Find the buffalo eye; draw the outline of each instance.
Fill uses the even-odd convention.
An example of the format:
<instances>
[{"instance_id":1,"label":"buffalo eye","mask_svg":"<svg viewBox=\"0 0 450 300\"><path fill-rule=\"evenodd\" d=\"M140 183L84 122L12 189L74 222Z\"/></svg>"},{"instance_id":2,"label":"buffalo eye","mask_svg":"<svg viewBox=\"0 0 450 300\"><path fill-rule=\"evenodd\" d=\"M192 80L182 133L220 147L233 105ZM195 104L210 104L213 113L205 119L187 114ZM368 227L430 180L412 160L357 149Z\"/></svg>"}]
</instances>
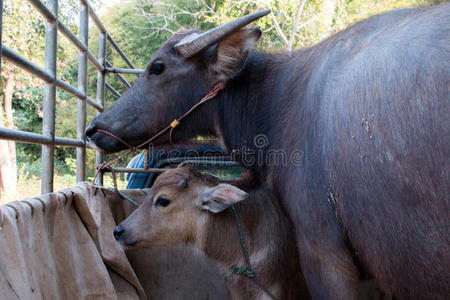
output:
<instances>
[{"instance_id":1,"label":"buffalo eye","mask_svg":"<svg viewBox=\"0 0 450 300\"><path fill-rule=\"evenodd\" d=\"M170 200L166 199L168 198L161 197L157 199L155 203L155 206L167 207L170 203Z\"/></svg>"},{"instance_id":2,"label":"buffalo eye","mask_svg":"<svg viewBox=\"0 0 450 300\"><path fill-rule=\"evenodd\" d=\"M164 64L159 62L154 62L156 63L153 63L150 69L150 74L158 75L162 73L163 72L165 68Z\"/></svg>"}]
</instances>

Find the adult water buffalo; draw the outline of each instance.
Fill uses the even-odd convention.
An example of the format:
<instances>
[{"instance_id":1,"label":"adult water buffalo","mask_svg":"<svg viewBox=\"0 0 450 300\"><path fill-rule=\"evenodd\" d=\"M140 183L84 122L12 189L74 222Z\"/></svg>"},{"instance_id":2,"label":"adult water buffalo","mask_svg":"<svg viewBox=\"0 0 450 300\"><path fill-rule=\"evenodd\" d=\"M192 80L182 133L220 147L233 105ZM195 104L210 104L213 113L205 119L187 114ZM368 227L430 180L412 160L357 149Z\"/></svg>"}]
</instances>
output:
<instances>
[{"instance_id":1,"label":"adult water buffalo","mask_svg":"<svg viewBox=\"0 0 450 300\"><path fill-rule=\"evenodd\" d=\"M353 299L357 297L357 285L360 274L371 274L385 291L399 298L436 299L450 296L449 162L450 152L449 137L450 3L438 7L398 10L369 18L311 47L288 53L266 54L251 50L262 33L256 28L243 28L248 22L268 12L247 16L203 34L193 30L175 33L153 57L146 71L120 99L91 123L86 133L90 141L100 148L110 152L121 150L125 146L104 132L109 132L133 145L138 145L162 129L206 94L216 82L227 81L226 87L216 97L186 117L174 131L174 141L180 141L199 134L218 136L229 151L238 149L238 159L254 168L282 200L295 226L302 268L312 296L317 299ZM154 143L168 143L166 134L158 137Z\"/></svg>"}]
</instances>

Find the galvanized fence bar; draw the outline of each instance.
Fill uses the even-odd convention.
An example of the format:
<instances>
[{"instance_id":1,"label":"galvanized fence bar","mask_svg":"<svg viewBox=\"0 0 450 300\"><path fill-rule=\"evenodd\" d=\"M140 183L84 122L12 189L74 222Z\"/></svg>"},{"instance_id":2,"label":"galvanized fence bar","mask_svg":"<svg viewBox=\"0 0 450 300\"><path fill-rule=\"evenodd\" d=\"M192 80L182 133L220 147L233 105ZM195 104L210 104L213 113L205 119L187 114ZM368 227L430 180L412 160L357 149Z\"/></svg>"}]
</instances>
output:
<instances>
[{"instance_id":1,"label":"galvanized fence bar","mask_svg":"<svg viewBox=\"0 0 450 300\"><path fill-rule=\"evenodd\" d=\"M149 169L149 148L145 149L144 150L144 169Z\"/></svg>"},{"instance_id":2,"label":"galvanized fence bar","mask_svg":"<svg viewBox=\"0 0 450 300\"><path fill-rule=\"evenodd\" d=\"M62 80L58 78L57 77L56 82L57 87L58 87L70 94L80 99L85 99L86 97L86 96L82 91L77 88L74 87Z\"/></svg>"},{"instance_id":3,"label":"galvanized fence bar","mask_svg":"<svg viewBox=\"0 0 450 300\"><path fill-rule=\"evenodd\" d=\"M127 69L121 68L107 67L106 70L107 72L112 73L132 74L140 75L141 74L146 70L142 69Z\"/></svg>"},{"instance_id":4,"label":"galvanized fence bar","mask_svg":"<svg viewBox=\"0 0 450 300\"><path fill-rule=\"evenodd\" d=\"M102 106L93 99L89 97L86 97L87 103L88 104L97 110L97 112L103 112L104 110L103 106Z\"/></svg>"},{"instance_id":5,"label":"galvanized fence bar","mask_svg":"<svg viewBox=\"0 0 450 300\"><path fill-rule=\"evenodd\" d=\"M97 101L100 106L104 107L105 101L105 73L98 70L97 79ZM98 57L101 64L105 66L106 56L106 48L107 44L106 33L99 33L99 40ZM101 164L103 161L103 153L97 150L96 153L96 164ZM100 171L96 179L96 184L103 185L103 173L104 172Z\"/></svg>"},{"instance_id":6,"label":"galvanized fence bar","mask_svg":"<svg viewBox=\"0 0 450 300\"><path fill-rule=\"evenodd\" d=\"M51 73L41 68L35 64L24 58L12 50L7 47L3 45L2 46L2 52L3 58L18 66L23 69L32 74L35 75L40 78L47 82L52 82L53 80Z\"/></svg>"},{"instance_id":7,"label":"galvanized fence bar","mask_svg":"<svg viewBox=\"0 0 450 300\"><path fill-rule=\"evenodd\" d=\"M117 98L121 96L121 94L116 90L107 82L105 82L105 85L108 90Z\"/></svg>"},{"instance_id":8,"label":"galvanized fence bar","mask_svg":"<svg viewBox=\"0 0 450 300\"><path fill-rule=\"evenodd\" d=\"M5 59L27 71L32 74L49 83L56 82L56 86L76 97L80 99L87 99L87 103L99 111L103 111L103 107L90 98L85 95L82 91L76 88L65 82L59 78L54 79L50 73L24 58L12 50L5 46L2 46L2 53Z\"/></svg>"},{"instance_id":9,"label":"galvanized fence bar","mask_svg":"<svg viewBox=\"0 0 450 300\"><path fill-rule=\"evenodd\" d=\"M191 164L191 165L216 166L230 167L237 166L241 166L238 162L230 160L225 156L215 159L213 158L209 159L203 158L195 159L191 159L188 157L178 157L180 158L162 160L161 163L173 164L177 163L177 167L180 167ZM128 168L115 167L104 170L106 172L129 173L162 173L168 169L162 168L158 167L154 168Z\"/></svg>"},{"instance_id":10,"label":"galvanized fence bar","mask_svg":"<svg viewBox=\"0 0 450 300\"><path fill-rule=\"evenodd\" d=\"M221 160L215 161L215 160L195 159L186 159L177 166L178 167L182 167L186 165L192 164L197 165L219 166L239 166L239 163L235 161L231 160Z\"/></svg>"},{"instance_id":11,"label":"galvanized fence bar","mask_svg":"<svg viewBox=\"0 0 450 300\"><path fill-rule=\"evenodd\" d=\"M108 34L107 36L108 40L113 47L116 51L122 58L131 69L135 69L134 65L131 62L123 52L118 45L110 35Z\"/></svg>"},{"instance_id":12,"label":"galvanized fence bar","mask_svg":"<svg viewBox=\"0 0 450 300\"><path fill-rule=\"evenodd\" d=\"M3 0L0 0L0 48L2 48L2 40L3 22ZM1 73L2 57L2 51L0 51L0 75L1 77Z\"/></svg>"},{"instance_id":13,"label":"galvanized fence bar","mask_svg":"<svg viewBox=\"0 0 450 300\"><path fill-rule=\"evenodd\" d=\"M89 9L89 13L92 19L100 31L100 33L105 33L107 37L107 39L113 47L126 63L131 69L135 69L134 65L131 62L118 45L110 35L108 34L106 29L95 13L93 9L92 10L87 0L81 0L82 3L86 5Z\"/></svg>"},{"instance_id":14,"label":"galvanized fence bar","mask_svg":"<svg viewBox=\"0 0 450 300\"><path fill-rule=\"evenodd\" d=\"M106 29L95 13L95 12L89 4L90 3L86 0L81 0L81 2L85 4L88 8L89 12L89 14L96 25L100 31L100 33L107 33L107 31Z\"/></svg>"},{"instance_id":15,"label":"galvanized fence bar","mask_svg":"<svg viewBox=\"0 0 450 300\"><path fill-rule=\"evenodd\" d=\"M86 141L74 139L62 137L55 137L54 144L58 146L66 146L82 148L86 148L87 146L85 142Z\"/></svg>"},{"instance_id":16,"label":"galvanized fence bar","mask_svg":"<svg viewBox=\"0 0 450 300\"><path fill-rule=\"evenodd\" d=\"M104 71L104 67L102 65L92 53L87 48L70 30L70 29L65 26L62 22L58 21L58 27L60 32L70 41L81 51L87 51L89 60L100 72Z\"/></svg>"},{"instance_id":17,"label":"galvanized fence bar","mask_svg":"<svg viewBox=\"0 0 450 300\"><path fill-rule=\"evenodd\" d=\"M45 31L45 70L52 76L52 82L46 82L44 85L43 108L43 121L42 134L49 137L52 142L50 145L42 145L41 162L41 194L48 193L53 191L54 163L54 157L55 119L56 89L57 46L57 24L56 20L47 20ZM58 14L58 0L49 0L47 3L49 9L56 17Z\"/></svg>"},{"instance_id":18,"label":"galvanized fence bar","mask_svg":"<svg viewBox=\"0 0 450 300\"><path fill-rule=\"evenodd\" d=\"M87 51L83 51L79 50L78 77L78 88L87 96L88 68L88 56ZM80 2L80 14L79 37L80 41L88 48L89 11L89 8L86 2ZM77 139L85 141L86 113L86 101L79 99L78 103L77 126ZM86 176L86 148L76 148L76 181L79 182L84 181Z\"/></svg>"},{"instance_id":19,"label":"galvanized fence bar","mask_svg":"<svg viewBox=\"0 0 450 300\"><path fill-rule=\"evenodd\" d=\"M0 135L2 139L12 140L14 141L27 143L49 145L53 144L52 138L48 136L40 134L18 130L7 128L0 128ZM85 145L84 141L80 140L61 137L54 137L54 144L60 146L84 147Z\"/></svg>"},{"instance_id":20,"label":"galvanized fence bar","mask_svg":"<svg viewBox=\"0 0 450 300\"><path fill-rule=\"evenodd\" d=\"M80 50L86 51L86 46L81 43L81 42L66 25L59 20L58 21L58 30L71 42Z\"/></svg>"},{"instance_id":21,"label":"galvanized fence bar","mask_svg":"<svg viewBox=\"0 0 450 300\"><path fill-rule=\"evenodd\" d=\"M104 67L102 65L92 53L88 50L87 49L87 53L89 61L96 67L98 71L102 72L104 71Z\"/></svg>"},{"instance_id":22,"label":"galvanized fence bar","mask_svg":"<svg viewBox=\"0 0 450 300\"><path fill-rule=\"evenodd\" d=\"M127 88L129 88L131 86L129 82L120 74L118 73L114 73L114 76ZM107 59L106 62L106 67L112 67L112 65Z\"/></svg>"},{"instance_id":23,"label":"galvanized fence bar","mask_svg":"<svg viewBox=\"0 0 450 300\"><path fill-rule=\"evenodd\" d=\"M120 97L120 93L115 90L110 84L105 81L106 73L114 73L117 79L127 87L131 87L129 83L120 73L139 75L145 71L141 69L136 70L134 66L111 36L107 33L106 29L90 6L87 0L80 0L80 18L79 39L75 36L71 30L58 19L58 0L48 0L46 5L39 0L28 0L46 19L45 52L45 69L38 66L7 47L1 45L2 14L0 18L0 67L2 57L19 67L45 81L44 92L44 117L42 134L28 132L6 128L0 128L0 138L20 142L42 144L42 180L41 187L42 193L51 192L53 188L54 164L54 153L55 145L77 147L77 181L85 180L86 172L86 147L90 148L85 142L86 112L86 103L100 112L104 110L105 100L105 87L116 97ZM77 139L55 137L55 118L56 88L59 88L78 98ZM68 40L78 48L79 52L78 77L78 88L74 87L56 76L57 54L57 36L59 30ZM88 50L89 15L100 31L100 37L98 59ZM88 60L98 69L97 100L91 99L87 94L88 70ZM122 68L114 68L106 59L106 49L108 41L130 69ZM144 170L128 168L114 168L119 172L147 172L160 173L164 169L154 168L148 168L148 158ZM101 153L97 152L96 157L97 164L104 160ZM0 0L0 13L3 13L3 1ZM99 176L97 183L102 184L102 176Z\"/></svg>"},{"instance_id":24,"label":"galvanized fence bar","mask_svg":"<svg viewBox=\"0 0 450 300\"><path fill-rule=\"evenodd\" d=\"M165 171L167 171L167 169L159 168L150 168L146 169L134 168L124 168L116 167L114 168L110 168L105 170L105 172L109 172L126 173L162 173Z\"/></svg>"},{"instance_id":25,"label":"galvanized fence bar","mask_svg":"<svg viewBox=\"0 0 450 300\"><path fill-rule=\"evenodd\" d=\"M54 22L57 18L57 12L55 15L55 11L53 11L52 7L50 3L50 2L46 5L50 6L48 7L43 3L39 0L28 0L49 22Z\"/></svg>"}]
</instances>

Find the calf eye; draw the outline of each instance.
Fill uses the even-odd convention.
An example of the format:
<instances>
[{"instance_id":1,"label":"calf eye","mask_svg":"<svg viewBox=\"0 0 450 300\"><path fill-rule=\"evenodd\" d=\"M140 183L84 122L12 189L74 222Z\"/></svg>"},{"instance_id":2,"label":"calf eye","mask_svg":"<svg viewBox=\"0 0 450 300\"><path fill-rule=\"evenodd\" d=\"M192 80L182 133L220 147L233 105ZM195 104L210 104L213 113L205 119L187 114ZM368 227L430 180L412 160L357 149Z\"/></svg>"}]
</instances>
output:
<instances>
[{"instance_id":1,"label":"calf eye","mask_svg":"<svg viewBox=\"0 0 450 300\"><path fill-rule=\"evenodd\" d=\"M164 71L165 67L163 63L156 62L154 63L153 63L150 69L150 74L158 75L162 73Z\"/></svg>"},{"instance_id":2,"label":"calf eye","mask_svg":"<svg viewBox=\"0 0 450 300\"><path fill-rule=\"evenodd\" d=\"M155 203L155 206L159 206L166 207L170 204L170 200L169 200L165 198L161 197L162 198L158 198Z\"/></svg>"}]
</instances>

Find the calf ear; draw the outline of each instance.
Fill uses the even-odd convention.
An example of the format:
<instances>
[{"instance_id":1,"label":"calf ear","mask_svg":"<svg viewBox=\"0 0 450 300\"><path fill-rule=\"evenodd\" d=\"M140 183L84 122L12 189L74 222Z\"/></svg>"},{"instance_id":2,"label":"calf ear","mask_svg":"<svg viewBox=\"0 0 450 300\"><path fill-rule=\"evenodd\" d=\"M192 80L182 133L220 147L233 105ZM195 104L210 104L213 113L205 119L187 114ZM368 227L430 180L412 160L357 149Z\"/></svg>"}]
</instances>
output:
<instances>
[{"instance_id":1,"label":"calf ear","mask_svg":"<svg viewBox=\"0 0 450 300\"><path fill-rule=\"evenodd\" d=\"M201 205L203 209L207 210L214 213L218 213L224 210L233 204L243 200L247 197L247 193L234 186L227 184L221 184L214 187L210 188L202 194L202 201Z\"/></svg>"},{"instance_id":2,"label":"calf ear","mask_svg":"<svg viewBox=\"0 0 450 300\"><path fill-rule=\"evenodd\" d=\"M211 71L216 82L225 81L235 76L243 67L249 52L254 46L261 36L261 32L259 27L250 27L241 29L238 31L225 38L218 44L216 51L216 60L211 66Z\"/></svg>"}]
</instances>

